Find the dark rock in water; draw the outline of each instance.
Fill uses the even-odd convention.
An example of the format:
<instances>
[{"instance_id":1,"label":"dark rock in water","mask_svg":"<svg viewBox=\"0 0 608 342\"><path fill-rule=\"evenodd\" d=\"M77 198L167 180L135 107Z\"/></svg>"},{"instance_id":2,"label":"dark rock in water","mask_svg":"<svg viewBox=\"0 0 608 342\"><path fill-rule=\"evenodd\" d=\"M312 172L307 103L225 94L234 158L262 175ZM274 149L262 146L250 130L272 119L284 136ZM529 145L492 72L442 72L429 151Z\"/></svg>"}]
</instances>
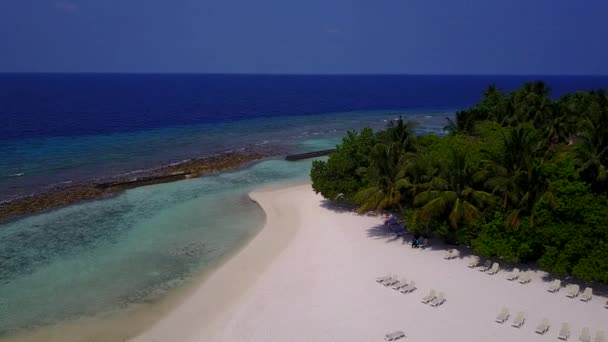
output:
<instances>
[{"instance_id":1,"label":"dark rock in water","mask_svg":"<svg viewBox=\"0 0 608 342\"><path fill-rule=\"evenodd\" d=\"M170 182L189 178L198 177L216 172L229 170L238 168L249 162L271 156L273 153L237 153L233 152L205 158L188 160L178 164L173 164L154 170L135 178L116 178L110 182L96 183L89 183L55 188L43 193L17 199L7 202L0 203L0 222L18 217L22 215L30 214L73 204L84 201L96 199L114 195L124 190L140 186Z\"/></svg>"},{"instance_id":2,"label":"dark rock in water","mask_svg":"<svg viewBox=\"0 0 608 342\"><path fill-rule=\"evenodd\" d=\"M289 155L284 158L288 161L296 161L306 159L307 159L329 155L337 150L334 149L328 149L330 150L325 150L310 152L298 154L290 155Z\"/></svg>"}]
</instances>

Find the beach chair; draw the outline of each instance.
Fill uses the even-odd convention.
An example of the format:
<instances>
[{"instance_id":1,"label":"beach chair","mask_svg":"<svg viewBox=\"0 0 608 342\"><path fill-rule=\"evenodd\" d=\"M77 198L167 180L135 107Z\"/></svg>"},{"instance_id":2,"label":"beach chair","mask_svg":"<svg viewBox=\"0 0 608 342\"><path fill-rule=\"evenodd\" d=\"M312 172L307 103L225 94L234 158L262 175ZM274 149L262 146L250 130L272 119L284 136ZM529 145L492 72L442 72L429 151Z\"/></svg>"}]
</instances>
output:
<instances>
[{"instance_id":1,"label":"beach chair","mask_svg":"<svg viewBox=\"0 0 608 342\"><path fill-rule=\"evenodd\" d=\"M381 285L385 285L392 282L394 284L397 278L397 276L395 275L391 275L391 276L383 280L378 282Z\"/></svg>"},{"instance_id":2,"label":"beach chair","mask_svg":"<svg viewBox=\"0 0 608 342\"><path fill-rule=\"evenodd\" d=\"M484 272L488 271L491 268L492 262L491 260L487 260L483 265L479 267L479 271Z\"/></svg>"},{"instance_id":3,"label":"beach chair","mask_svg":"<svg viewBox=\"0 0 608 342\"><path fill-rule=\"evenodd\" d=\"M388 280L392 278L394 276L390 275L385 276L376 278L376 282L379 283L383 283L383 282Z\"/></svg>"},{"instance_id":4,"label":"beach chair","mask_svg":"<svg viewBox=\"0 0 608 342\"><path fill-rule=\"evenodd\" d=\"M495 320L498 323L504 323L509 317L509 311L507 307L503 307L497 316Z\"/></svg>"},{"instance_id":5,"label":"beach chair","mask_svg":"<svg viewBox=\"0 0 608 342\"><path fill-rule=\"evenodd\" d=\"M568 322L563 322L561 326L560 330L558 334L558 339L565 340L567 340L570 336L570 326Z\"/></svg>"},{"instance_id":6,"label":"beach chair","mask_svg":"<svg viewBox=\"0 0 608 342\"><path fill-rule=\"evenodd\" d=\"M523 312L518 312L511 325L514 327L520 328L524 323L525 321L525 313Z\"/></svg>"},{"instance_id":7,"label":"beach chair","mask_svg":"<svg viewBox=\"0 0 608 342\"><path fill-rule=\"evenodd\" d=\"M440 292L438 296L430 302L431 306L437 307L438 306L442 305L445 301L445 294L442 292Z\"/></svg>"},{"instance_id":8,"label":"beach chair","mask_svg":"<svg viewBox=\"0 0 608 342\"><path fill-rule=\"evenodd\" d=\"M582 292L580 300L582 301L589 302L592 298L592 288L588 287L586 288L585 288L584 292Z\"/></svg>"},{"instance_id":9,"label":"beach chair","mask_svg":"<svg viewBox=\"0 0 608 342\"><path fill-rule=\"evenodd\" d=\"M480 261L479 257L475 256L474 256L471 261L468 265L469 268L477 268L475 267L479 266Z\"/></svg>"},{"instance_id":10,"label":"beach chair","mask_svg":"<svg viewBox=\"0 0 608 342\"><path fill-rule=\"evenodd\" d=\"M396 332L389 333L385 335L385 341L395 341L405 337L405 333L402 331L394 331Z\"/></svg>"},{"instance_id":11,"label":"beach chair","mask_svg":"<svg viewBox=\"0 0 608 342\"><path fill-rule=\"evenodd\" d=\"M450 259L454 259L460 257L460 251L458 250L452 250L452 254Z\"/></svg>"},{"instance_id":12,"label":"beach chair","mask_svg":"<svg viewBox=\"0 0 608 342\"><path fill-rule=\"evenodd\" d=\"M567 292L566 296L570 298L574 298L577 297L580 291L580 289L579 285L575 285L571 285L570 286Z\"/></svg>"},{"instance_id":13,"label":"beach chair","mask_svg":"<svg viewBox=\"0 0 608 342\"><path fill-rule=\"evenodd\" d=\"M395 277L396 278L392 278L382 283L384 286L388 287L394 285L399 282L399 279Z\"/></svg>"},{"instance_id":14,"label":"beach chair","mask_svg":"<svg viewBox=\"0 0 608 342\"><path fill-rule=\"evenodd\" d=\"M452 258L452 255L454 251L453 249L449 249L446 253L444 257L444 259L448 260Z\"/></svg>"},{"instance_id":15,"label":"beach chair","mask_svg":"<svg viewBox=\"0 0 608 342\"><path fill-rule=\"evenodd\" d=\"M608 300L605 305L605 309L606 307L608 310Z\"/></svg>"},{"instance_id":16,"label":"beach chair","mask_svg":"<svg viewBox=\"0 0 608 342\"><path fill-rule=\"evenodd\" d=\"M549 289L548 287L548 291L554 293L558 291L561 287L561 280L557 279L551 283Z\"/></svg>"},{"instance_id":17,"label":"beach chair","mask_svg":"<svg viewBox=\"0 0 608 342\"><path fill-rule=\"evenodd\" d=\"M588 327L584 327L581 332L579 339L580 342L590 342L591 338L590 331Z\"/></svg>"},{"instance_id":18,"label":"beach chair","mask_svg":"<svg viewBox=\"0 0 608 342\"><path fill-rule=\"evenodd\" d=\"M422 303L427 304L437 297L436 292L436 290L432 289L427 296L423 297L423 298L421 301Z\"/></svg>"},{"instance_id":19,"label":"beach chair","mask_svg":"<svg viewBox=\"0 0 608 342\"><path fill-rule=\"evenodd\" d=\"M400 291L402 293L408 293L412 292L417 289L416 285L414 281L413 280L410 284L405 287L401 288Z\"/></svg>"},{"instance_id":20,"label":"beach chair","mask_svg":"<svg viewBox=\"0 0 608 342\"><path fill-rule=\"evenodd\" d=\"M406 279L405 278L401 278L401 280L394 284L392 287L394 290L398 290L403 287L407 285L408 284Z\"/></svg>"},{"instance_id":21,"label":"beach chair","mask_svg":"<svg viewBox=\"0 0 608 342\"><path fill-rule=\"evenodd\" d=\"M520 270L518 268L514 268L510 274L508 275L506 279L510 281L514 281L518 279L520 275Z\"/></svg>"},{"instance_id":22,"label":"beach chair","mask_svg":"<svg viewBox=\"0 0 608 342\"><path fill-rule=\"evenodd\" d=\"M487 273L491 275L495 275L499 270L499 264L495 262L492 266L491 268Z\"/></svg>"},{"instance_id":23,"label":"beach chair","mask_svg":"<svg viewBox=\"0 0 608 342\"><path fill-rule=\"evenodd\" d=\"M550 326L548 319L544 318L541 322L536 328L535 332L539 334L543 335L549 330Z\"/></svg>"},{"instance_id":24,"label":"beach chair","mask_svg":"<svg viewBox=\"0 0 608 342\"><path fill-rule=\"evenodd\" d=\"M530 273L526 272L524 272L520 275L519 282L521 284L526 284L530 282L531 282L531 277Z\"/></svg>"},{"instance_id":25,"label":"beach chair","mask_svg":"<svg viewBox=\"0 0 608 342\"><path fill-rule=\"evenodd\" d=\"M428 241L427 237L426 239L425 237L421 242L419 246L419 248L422 248L423 249L428 247L429 246Z\"/></svg>"},{"instance_id":26,"label":"beach chair","mask_svg":"<svg viewBox=\"0 0 608 342\"><path fill-rule=\"evenodd\" d=\"M596 338L595 336L594 342L605 342L605 335L604 331L601 330L596 333Z\"/></svg>"}]
</instances>

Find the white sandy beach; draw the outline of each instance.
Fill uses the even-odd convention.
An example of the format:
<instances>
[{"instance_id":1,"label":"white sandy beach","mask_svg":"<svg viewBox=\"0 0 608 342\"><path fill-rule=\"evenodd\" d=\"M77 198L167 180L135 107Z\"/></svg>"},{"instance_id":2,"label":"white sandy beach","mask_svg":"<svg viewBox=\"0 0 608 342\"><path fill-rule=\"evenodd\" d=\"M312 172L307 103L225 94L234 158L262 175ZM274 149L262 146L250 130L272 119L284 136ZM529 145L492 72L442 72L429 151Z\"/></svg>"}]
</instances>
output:
<instances>
[{"instance_id":1,"label":"white sandy beach","mask_svg":"<svg viewBox=\"0 0 608 342\"><path fill-rule=\"evenodd\" d=\"M467 268L468 257L444 261L445 249L435 246L425 250L413 249L403 240L394 238L382 225L382 219L328 208L320 196L314 194L309 184L282 188L256 191L250 195L266 211L267 219L265 227L250 243L203 282L190 297L133 341L382 341L385 333L402 329L407 335L406 341L527 341L556 340L561 323L567 321L572 327L571 340L577 340L582 326L590 327L593 337L598 329L608 331L608 310L604 308L605 298L596 296L589 302L566 298L564 288L554 295L546 291L549 283L541 278L544 273L536 272L531 283L527 285L506 281L506 270L493 276ZM418 289L411 294L403 294L375 283L375 278L389 273L398 274L416 282ZM438 308L419 303L431 288L446 292L447 302ZM534 333L535 327L545 316L553 325L544 337ZM503 325L493 321L504 304L511 310L511 318ZM524 311L528 317L522 329L513 328L510 324L518 311Z\"/></svg>"}]
</instances>

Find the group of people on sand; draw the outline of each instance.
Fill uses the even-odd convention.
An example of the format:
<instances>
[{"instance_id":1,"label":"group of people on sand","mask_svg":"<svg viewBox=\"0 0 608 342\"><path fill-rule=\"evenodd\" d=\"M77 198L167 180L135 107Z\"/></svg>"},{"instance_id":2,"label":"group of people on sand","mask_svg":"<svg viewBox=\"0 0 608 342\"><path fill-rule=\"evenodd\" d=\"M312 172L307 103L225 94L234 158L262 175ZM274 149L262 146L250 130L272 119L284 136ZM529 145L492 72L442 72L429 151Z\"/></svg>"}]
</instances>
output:
<instances>
[{"instance_id":1,"label":"group of people on sand","mask_svg":"<svg viewBox=\"0 0 608 342\"><path fill-rule=\"evenodd\" d=\"M414 234L412 238L411 245L412 248L419 248L421 243L421 238L418 234Z\"/></svg>"},{"instance_id":2,"label":"group of people on sand","mask_svg":"<svg viewBox=\"0 0 608 342\"><path fill-rule=\"evenodd\" d=\"M399 221L395 215L386 215L385 218L384 224L392 230L395 234L399 235L403 235L407 231L404 226L403 222ZM420 248L425 247L423 244L423 237L416 233L412 236L411 245L412 248Z\"/></svg>"}]
</instances>

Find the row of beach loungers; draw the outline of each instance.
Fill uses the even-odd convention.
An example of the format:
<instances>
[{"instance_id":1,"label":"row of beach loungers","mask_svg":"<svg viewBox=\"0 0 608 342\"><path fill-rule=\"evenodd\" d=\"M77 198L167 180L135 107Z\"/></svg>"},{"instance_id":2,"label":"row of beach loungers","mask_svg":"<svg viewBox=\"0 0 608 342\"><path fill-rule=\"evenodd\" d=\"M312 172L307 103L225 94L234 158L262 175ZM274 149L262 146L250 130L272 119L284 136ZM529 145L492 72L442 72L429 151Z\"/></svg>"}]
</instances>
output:
<instances>
[{"instance_id":1,"label":"row of beach loungers","mask_svg":"<svg viewBox=\"0 0 608 342\"><path fill-rule=\"evenodd\" d=\"M409 282L409 284L405 278L398 278L394 276L390 275L390 276L381 277L376 279L378 283L387 287L391 287L395 290L397 290L403 293L409 293L414 291L417 289L416 285L414 281ZM439 292L438 295L436 290L431 290L428 295L423 298L421 302L425 304L429 304L432 306L439 306L445 302L445 295L443 292Z\"/></svg>"},{"instance_id":2,"label":"row of beach loungers","mask_svg":"<svg viewBox=\"0 0 608 342\"><path fill-rule=\"evenodd\" d=\"M480 262L478 258L475 258L473 261L468 264L469 269L470 268L477 268L479 271L487 273L491 275L495 275L499 272L500 268L499 264L495 262L494 263L490 260L486 260L486 262L482 265L480 265Z\"/></svg>"},{"instance_id":3,"label":"row of beach loungers","mask_svg":"<svg viewBox=\"0 0 608 342\"><path fill-rule=\"evenodd\" d=\"M580 285L572 284L565 287L566 296L570 298L575 298L579 296L581 301L589 302L593 296L593 289L587 286L584 291L580 292ZM496 274L499 270L499 264L488 260L484 264L480 266L479 258L475 257L468 265L469 268L477 268L481 271L490 274ZM509 274L506 279L510 281L517 281L522 284L526 284L531 282L531 272L521 272L518 268L514 268ZM549 286L548 291L554 293L558 292L561 288L561 280L555 279ZM458 251L453 250L449 250L444 258L447 259L452 259L457 257L460 255ZM605 306L608 308L608 301Z\"/></svg>"},{"instance_id":4,"label":"row of beach loungers","mask_svg":"<svg viewBox=\"0 0 608 342\"><path fill-rule=\"evenodd\" d=\"M565 341L569 339L571 334L571 330L569 322L563 322L560 329L558 334L558 338ZM589 327L585 327L581 330L578 341L581 342L591 342L591 333ZM596 332L596 336L593 342L605 342L606 340L604 331L601 330ZM545 320L548 326L549 322L545 318ZM537 333L539 332L537 329Z\"/></svg>"},{"instance_id":5,"label":"row of beach loungers","mask_svg":"<svg viewBox=\"0 0 608 342\"><path fill-rule=\"evenodd\" d=\"M562 340L566 340L570 337L571 331L570 326L568 322L563 322L557 337ZM544 318L536 327L535 332L541 335L546 334L549 330L551 325L548 319ZM505 323L510 317L509 309L507 307L503 307L496 317L495 321L501 324ZM524 312L519 311L511 324L514 327L520 328L525 322L526 317ZM579 338L579 342L590 342L591 340L590 328L586 327L581 330ZM596 334L595 342L605 342L605 332L600 330Z\"/></svg>"},{"instance_id":6,"label":"row of beach loungers","mask_svg":"<svg viewBox=\"0 0 608 342\"><path fill-rule=\"evenodd\" d=\"M399 278L393 275L377 278L376 281L380 284L386 287L392 287L393 289L402 293L409 293L414 291L417 289L416 285L414 281L409 282L409 284L405 278Z\"/></svg>"},{"instance_id":7,"label":"row of beach loungers","mask_svg":"<svg viewBox=\"0 0 608 342\"><path fill-rule=\"evenodd\" d=\"M416 285L414 281L409 282L409 284L405 278L399 278L393 275L390 275L382 277L376 279L376 282L387 287L391 287L395 290L399 291L402 293L411 293L417 289ZM442 305L446 300L445 293L441 292L437 293L437 291L433 289L421 300L422 303L430 305L436 307Z\"/></svg>"},{"instance_id":8,"label":"row of beach loungers","mask_svg":"<svg viewBox=\"0 0 608 342\"><path fill-rule=\"evenodd\" d=\"M393 275L389 275L387 276L376 278L376 282L387 287L391 287L395 290L405 293L409 293L415 291L417 288L414 281L409 282L409 284L405 278L399 278ZM445 294L446 293L440 292L438 294L436 290L431 290L426 296L422 298L421 302L435 307L442 305L446 301ZM405 333L400 330L385 335L385 341L396 341L406 337Z\"/></svg>"}]
</instances>

